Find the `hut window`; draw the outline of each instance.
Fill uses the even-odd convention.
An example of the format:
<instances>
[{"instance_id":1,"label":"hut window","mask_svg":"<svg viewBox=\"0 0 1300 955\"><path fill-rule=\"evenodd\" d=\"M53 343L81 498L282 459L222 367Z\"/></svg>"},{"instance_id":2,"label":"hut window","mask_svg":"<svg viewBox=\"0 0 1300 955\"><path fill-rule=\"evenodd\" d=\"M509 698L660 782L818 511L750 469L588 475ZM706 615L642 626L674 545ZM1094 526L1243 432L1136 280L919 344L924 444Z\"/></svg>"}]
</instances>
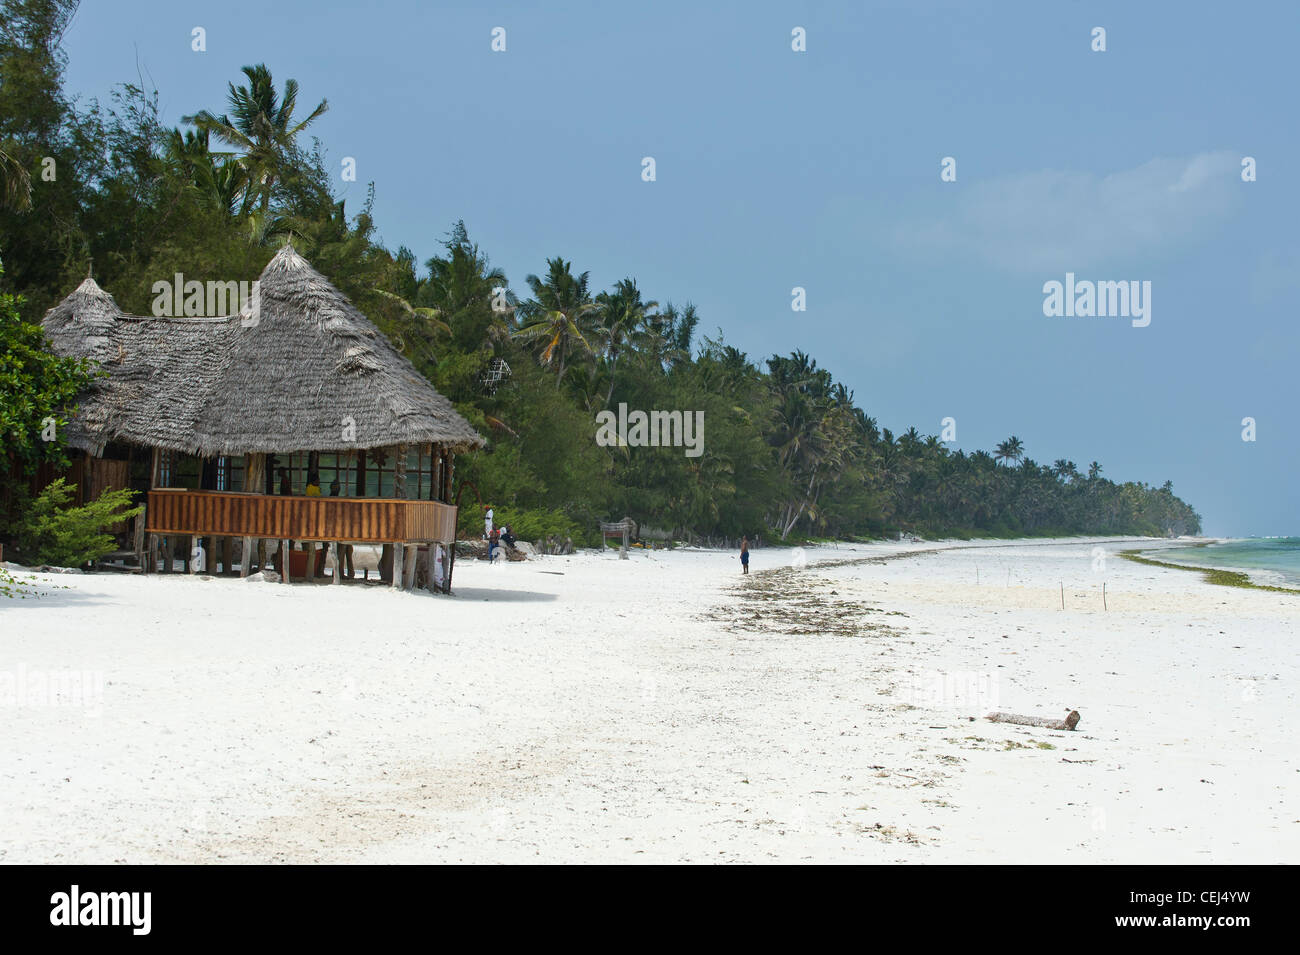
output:
<instances>
[{"instance_id":1,"label":"hut window","mask_svg":"<svg viewBox=\"0 0 1300 955\"><path fill-rule=\"evenodd\" d=\"M217 490L224 491L244 491L244 459L242 455L233 457L221 456L217 458Z\"/></svg>"},{"instance_id":2,"label":"hut window","mask_svg":"<svg viewBox=\"0 0 1300 955\"><path fill-rule=\"evenodd\" d=\"M366 497L392 498L395 492L394 471L394 456L390 450L374 449L367 452L366 481ZM428 499L433 479L433 459L426 449L408 448L406 476L406 495L408 499Z\"/></svg>"},{"instance_id":3,"label":"hut window","mask_svg":"<svg viewBox=\"0 0 1300 955\"><path fill-rule=\"evenodd\" d=\"M352 482L355 476L355 456L351 454L338 454L331 452L319 452L317 464L322 496L331 496L331 485L336 479L339 483L339 496L352 496ZM296 452L288 455L278 455L274 467L276 494L279 487L279 467L287 468L294 496L305 494L309 469L309 452Z\"/></svg>"},{"instance_id":4,"label":"hut window","mask_svg":"<svg viewBox=\"0 0 1300 955\"><path fill-rule=\"evenodd\" d=\"M172 460L171 479L167 486L196 490L200 488L201 470L202 461L196 456L176 454Z\"/></svg>"},{"instance_id":5,"label":"hut window","mask_svg":"<svg viewBox=\"0 0 1300 955\"><path fill-rule=\"evenodd\" d=\"M158 487L173 488L199 489L202 463L199 458L167 450L159 450Z\"/></svg>"}]
</instances>

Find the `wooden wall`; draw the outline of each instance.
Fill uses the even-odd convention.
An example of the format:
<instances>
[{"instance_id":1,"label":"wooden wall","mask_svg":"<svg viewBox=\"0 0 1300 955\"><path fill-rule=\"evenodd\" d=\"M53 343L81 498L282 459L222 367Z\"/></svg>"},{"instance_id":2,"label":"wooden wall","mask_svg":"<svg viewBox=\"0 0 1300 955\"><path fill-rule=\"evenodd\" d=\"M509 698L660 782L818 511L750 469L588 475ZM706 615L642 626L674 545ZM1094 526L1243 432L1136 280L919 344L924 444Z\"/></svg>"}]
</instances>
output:
<instances>
[{"instance_id":1,"label":"wooden wall","mask_svg":"<svg viewBox=\"0 0 1300 955\"><path fill-rule=\"evenodd\" d=\"M250 493L157 489L150 491L146 530L152 534L169 534L256 537L277 539L382 543L453 542L455 537L457 507L433 501L362 498L269 496Z\"/></svg>"}]
</instances>

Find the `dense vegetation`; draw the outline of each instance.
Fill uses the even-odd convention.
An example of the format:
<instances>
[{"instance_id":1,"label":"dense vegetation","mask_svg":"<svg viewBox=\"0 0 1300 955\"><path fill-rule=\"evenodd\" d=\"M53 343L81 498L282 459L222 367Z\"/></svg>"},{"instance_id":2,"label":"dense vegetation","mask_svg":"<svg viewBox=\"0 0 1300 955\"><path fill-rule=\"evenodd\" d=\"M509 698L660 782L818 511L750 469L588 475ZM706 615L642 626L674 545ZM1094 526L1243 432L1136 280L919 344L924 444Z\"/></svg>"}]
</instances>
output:
<instances>
[{"instance_id":1,"label":"dense vegetation","mask_svg":"<svg viewBox=\"0 0 1300 955\"><path fill-rule=\"evenodd\" d=\"M853 393L802 352L756 360L718 339L697 336L701 318L692 305L656 302L629 277L606 291L591 288L587 273L560 257L551 258L515 292L459 221L452 225L437 254L421 265L408 248L386 249L375 238L370 201L350 214L335 196L322 145L303 134L329 104L300 98L294 80L278 86L266 66L251 67L173 130L160 123L156 94L125 84L108 103L75 104L63 90L59 39L75 4L67 0L0 0L4 15L0 49L0 246L6 287L24 296L28 322L75 287L90 267L126 311L148 312L153 282L175 274L224 280L253 279L284 240L293 244L365 312L490 441L487 451L460 458L457 476L472 481L505 521L589 540L595 521L629 516L683 536L786 538L893 534L900 530L931 535L1197 533L1200 519L1170 488L1106 479L1095 462L1082 472L1070 461L1037 464L1012 437L991 453L955 451L914 429L895 435L855 404ZM620 407L704 412L704 454L688 458L681 448L604 446L595 442L597 413ZM38 400L24 415L43 417L51 408Z\"/></svg>"}]
</instances>

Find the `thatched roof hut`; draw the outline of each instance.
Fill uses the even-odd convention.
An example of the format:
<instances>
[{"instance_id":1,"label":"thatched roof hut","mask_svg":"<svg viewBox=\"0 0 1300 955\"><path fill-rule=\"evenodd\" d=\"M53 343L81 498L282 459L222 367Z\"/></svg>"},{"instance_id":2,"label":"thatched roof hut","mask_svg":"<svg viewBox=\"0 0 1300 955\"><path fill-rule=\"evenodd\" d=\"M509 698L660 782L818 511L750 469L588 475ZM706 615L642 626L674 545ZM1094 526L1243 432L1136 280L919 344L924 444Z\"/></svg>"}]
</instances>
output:
<instances>
[{"instance_id":1,"label":"thatched roof hut","mask_svg":"<svg viewBox=\"0 0 1300 955\"><path fill-rule=\"evenodd\" d=\"M171 569L171 551L179 539L244 540L240 573L250 572L252 540L279 539L283 566L293 541L382 543L391 581L401 583L404 553L408 587L419 545L449 545L455 538L454 454L483 446L483 439L386 338L373 323L290 246L283 247L263 269L251 301L235 304L239 311L214 317L127 316L90 277L44 316L43 327L54 352L94 360L103 374L81 395L64 437L69 446L85 454L74 462L80 487L132 486L149 497L145 520L135 529L141 568L154 569L160 540L167 543L162 569ZM319 476L328 457L333 480L327 483ZM145 522L150 536L148 560L143 554ZM450 589L450 564L440 587ZM234 559L227 549L224 563L230 572Z\"/></svg>"},{"instance_id":2,"label":"thatched roof hut","mask_svg":"<svg viewBox=\"0 0 1300 955\"><path fill-rule=\"evenodd\" d=\"M45 316L42 324L54 349L62 354L95 359L106 373L83 398L65 436L70 446L98 455L111 440L206 456L322 450L356 450L428 442L458 452L483 446L483 439L353 304L288 245L269 262L260 277L258 313L209 318L127 316L90 277Z\"/></svg>"}]
</instances>

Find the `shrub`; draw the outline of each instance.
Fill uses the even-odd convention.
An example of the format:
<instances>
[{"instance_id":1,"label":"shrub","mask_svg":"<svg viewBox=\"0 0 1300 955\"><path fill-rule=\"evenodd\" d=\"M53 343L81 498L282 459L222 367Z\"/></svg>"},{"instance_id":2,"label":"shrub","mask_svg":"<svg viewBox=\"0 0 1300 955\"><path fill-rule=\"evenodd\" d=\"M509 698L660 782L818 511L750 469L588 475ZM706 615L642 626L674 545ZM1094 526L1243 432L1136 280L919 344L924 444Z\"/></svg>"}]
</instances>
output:
<instances>
[{"instance_id":1,"label":"shrub","mask_svg":"<svg viewBox=\"0 0 1300 955\"><path fill-rule=\"evenodd\" d=\"M582 541L581 526L560 511L552 509L512 509L505 511L499 511L495 514L498 525L504 523L509 525L512 533L517 539L532 543L551 535L562 539L567 536L572 537L577 544Z\"/></svg>"},{"instance_id":2,"label":"shrub","mask_svg":"<svg viewBox=\"0 0 1300 955\"><path fill-rule=\"evenodd\" d=\"M46 487L20 513L15 537L18 550L27 563L74 567L96 560L115 549L114 539L102 531L105 526L137 516L144 508L132 505L134 492L126 489L107 489L93 502L77 507L67 507L73 491L61 477Z\"/></svg>"}]
</instances>

